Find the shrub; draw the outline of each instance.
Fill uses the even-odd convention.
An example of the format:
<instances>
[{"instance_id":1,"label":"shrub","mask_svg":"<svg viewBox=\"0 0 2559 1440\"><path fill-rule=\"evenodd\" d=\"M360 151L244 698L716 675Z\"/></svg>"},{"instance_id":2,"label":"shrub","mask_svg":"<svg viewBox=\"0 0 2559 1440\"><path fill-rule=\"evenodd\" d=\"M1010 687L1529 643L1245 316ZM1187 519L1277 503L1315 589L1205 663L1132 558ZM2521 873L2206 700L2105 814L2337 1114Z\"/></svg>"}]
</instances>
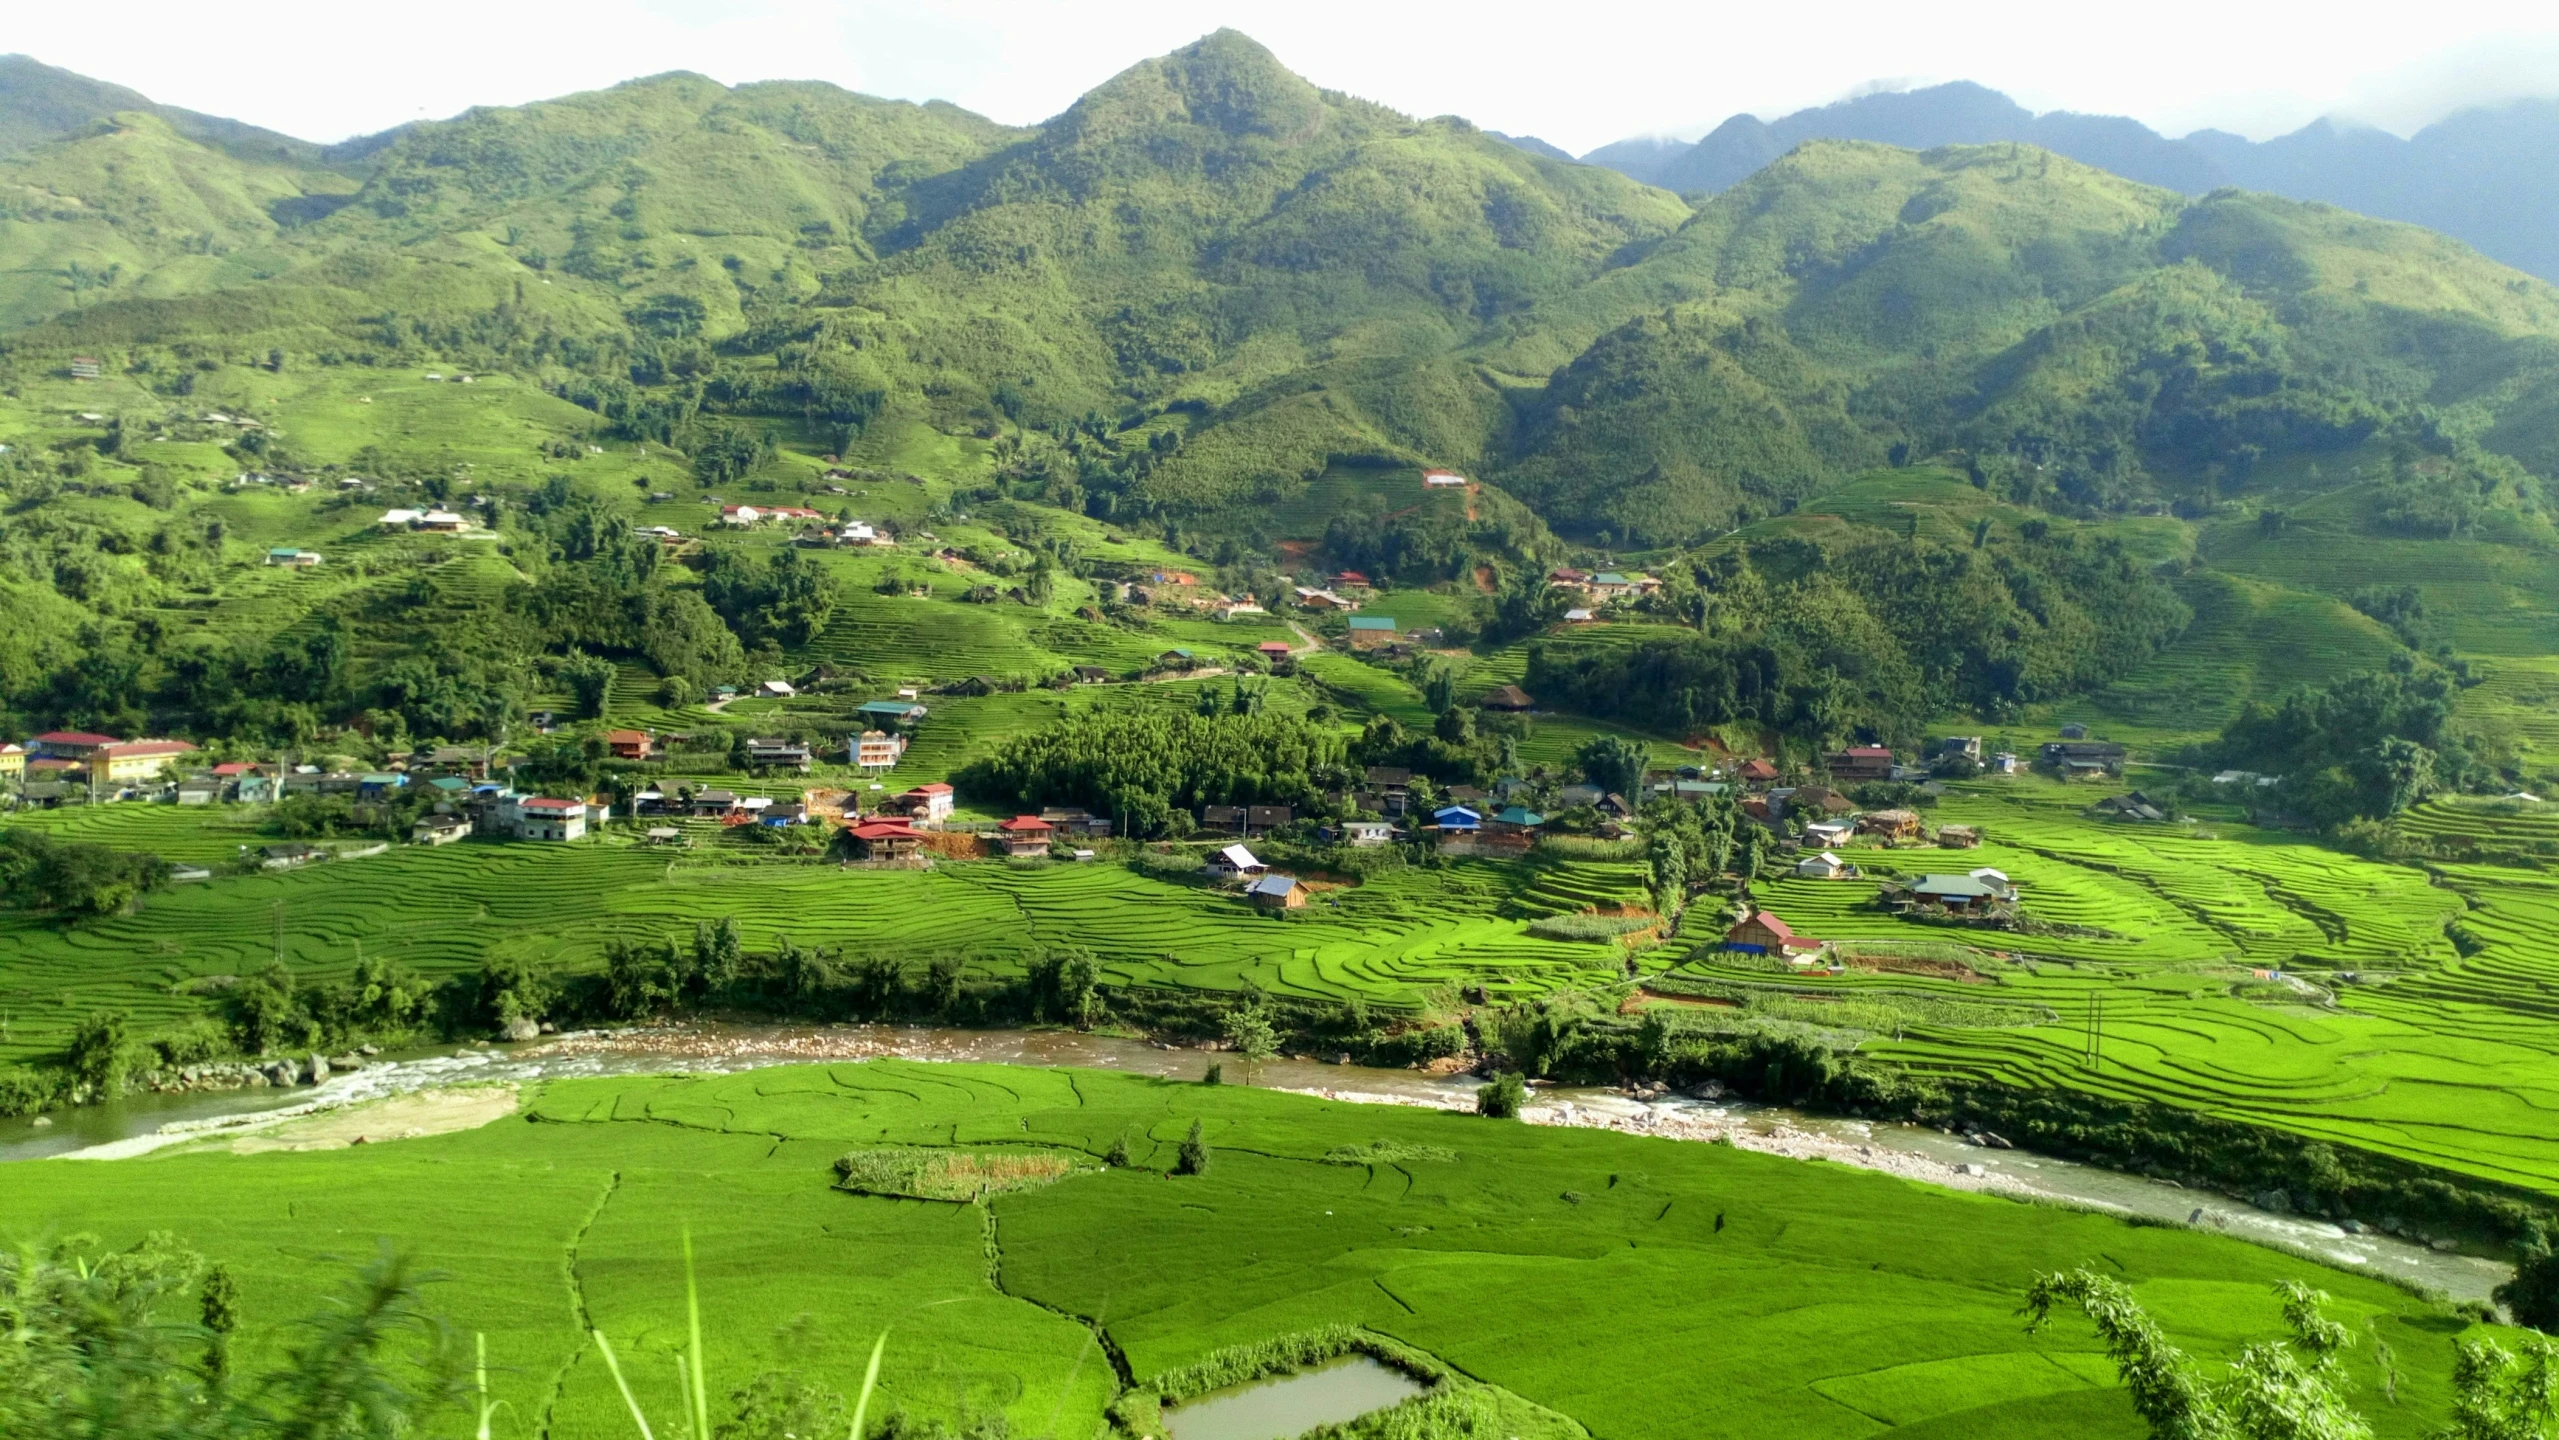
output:
<instances>
[{"instance_id":1,"label":"shrub","mask_svg":"<svg viewBox=\"0 0 2559 1440\"><path fill-rule=\"evenodd\" d=\"M94 1012L76 1028L65 1059L78 1082L91 1088L100 1098L120 1092L132 1061L127 1015L121 1011Z\"/></svg>"},{"instance_id":2,"label":"shrub","mask_svg":"<svg viewBox=\"0 0 2559 1440\"><path fill-rule=\"evenodd\" d=\"M1202 1123L1195 1119L1179 1149L1175 1170L1175 1174L1195 1176L1205 1174L1209 1166L1209 1152L1204 1143Z\"/></svg>"},{"instance_id":3,"label":"shrub","mask_svg":"<svg viewBox=\"0 0 2559 1440\"><path fill-rule=\"evenodd\" d=\"M1518 1072L1506 1071L1496 1076L1494 1080L1479 1088L1477 1095L1478 1113L1489 1118L1517 1119L1526 1099L1526 1086Z\"/></svg>"}]
</instances>

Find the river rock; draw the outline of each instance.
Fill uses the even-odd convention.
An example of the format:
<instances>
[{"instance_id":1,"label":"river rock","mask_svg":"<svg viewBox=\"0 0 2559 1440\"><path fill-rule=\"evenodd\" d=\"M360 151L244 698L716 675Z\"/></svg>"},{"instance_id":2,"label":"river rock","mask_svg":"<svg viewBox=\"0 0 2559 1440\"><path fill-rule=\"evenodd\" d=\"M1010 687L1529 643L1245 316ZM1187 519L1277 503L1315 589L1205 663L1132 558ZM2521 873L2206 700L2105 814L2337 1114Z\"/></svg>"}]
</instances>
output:
<instances>
[{"instance_id":1,"label":"river rock","mask_svg":"<svg viewBox=\"0 0 2559 1440\"><path fill-rule=\"evenodd\" d=\"M331 1073L331 1065L327 1058L315 1052L308 1057L303 1073L309 1083L317 1084L328 1079Z\"/></svg>"},{"instance_id":2,"label":"river rock","mask_svg":"<svg viewBox=\"0 0 2559 1440\"><path fill-rule=\"evenodd\" d=\"M40 1114L34 1117L30 1123L33 1128L50 1128L54 1122L50 1116Z\"/></svg>"},{"instance_id":3,"label":"river rock","mask_svg":"<svg viewBox=\"0 0 2559 1440\"><path fill-rule=\"evenodd\" d=\"M2350 1235L2359 1235L2365 1233L2365 1226L2359 1221L2352 1218L2346 1218L2340 1222L2341 1230Z\"/></svg>"},{"instance_id":4,"label":"river rock","mask_svg":"<svg viewBox=\"0 0 2559 1440\"><path fill-rule=\"evenodd\" d=\"M278 1087L292 1086L299 1078L297 1068L287 1062L278 1061L271 1063L263 1068L262 1073L268 1084Z\"/></svg>"},{"instance_id":5,"label":"river rock","mask_svg":"<svg viewBox=\"0 0 2559 1440\"><path fill-rule=\"evenodd\" d=\"M372 1044L366 1044L357 1047L357 1053L366 1057L373 1057L380 1054L380 1047Z\"/></svg>"},{"instance_id":6,"label":"river rock","mask_svg":"<svg viewBox=\"0 0 2559 1440\"><path fill-rule=\"evenodd\" d=\"M1985 1177L1988 1173L1985 1167L1967 1162L1957 1164L1953 1168L1955 1174L1959 1176L1972 1177Z\"/></svg>"},{"instance_id":7,"label":"river rock","mask_svg":"<svg viewBox=\"0 0 2559 1440\"><path fill-rule=\"evenodd\" d=\"M1987 1147L2005 1150L2014 1149L2012 1143L2003 1137L1993 1132L1983 1131L1980 1136L1980 1142Z\"/></svg>"},{"instance_id":8,"label":"river rock","mask_svg":"<svg viewBox=\"0 0 2559 1440\"><path fill-rule=\"evenodd\" d=\"M2429 1242L2429 1249L2441 1253L2453 1253L2458 1251L2459 1247L2458 1241L2450 1238L2438 1238Z\"/></svg>"},{"instance_id":9,"label":"river rock","mask_svg":"<svg viewBox=\"0 0 2559 1440\"><path fill-rule=\"evenodd\" d=\"M2259 1192L2250 1197L2250 1203L2258 1208L2277 1214L2289 1213L2291 1206L2289 1196L2283 1191L2272 1189Z\"/></svg>"},{"instance_id":10,"label":"river rock","mask_svg":"<svg viewBox=\"0 0 2559 1440\"><path fill-rule=\"evenodd\" d=\"M541 1028L537 1022L528 1017L519 1016L509 1021L503 1028L501 1037L510 1042L520 1042L534 1040L541 1034Z\"/></svg>"}]
</instances>

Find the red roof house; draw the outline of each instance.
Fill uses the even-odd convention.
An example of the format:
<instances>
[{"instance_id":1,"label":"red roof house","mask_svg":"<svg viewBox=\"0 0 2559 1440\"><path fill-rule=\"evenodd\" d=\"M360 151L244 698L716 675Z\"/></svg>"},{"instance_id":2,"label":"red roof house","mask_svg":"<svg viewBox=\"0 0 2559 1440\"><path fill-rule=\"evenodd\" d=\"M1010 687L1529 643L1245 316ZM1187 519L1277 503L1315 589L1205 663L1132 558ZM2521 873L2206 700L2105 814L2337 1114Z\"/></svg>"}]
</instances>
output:
<instances>
[{"instance_id":1,"label":"red roof house","mask_svg":"<svg viewBox=\"0 0 2559 1440\"><path fill-rule=\"evenodd\" d=\"M924 844L924 835L903 820L874 819L847 827L861 857L868 859L889 859L902 858L916 853Z\"/></svg>"},{"instance_id":2,"label":"red roof house","mask_svg":"<svg viewBox=\"0 0 2559 1440\"><path fill-rule=\"evenodd\" d=\"M1817 951L1823 942L1796 933L1782 919L1764 909L1749 914L1728 930L1724 943L1724 949L1746 953L1784 955Z\"/></svg>"},{"instance_id":3,"label":"red roof house","mask_svg":"<svg viewBox=\"0 0 2559 1440\"><path fill-rule=\"evenodd\" d=\"M1008 855L1045 855L1056 827L1036 816L1023 815L998 824L999 844Z\"/></svg>"},{"instance_id":4,"label":"red roof house","mask_svg":"<svg viewBox=\"0 0 2559 1440\"><path fill-rule=\"evenodd\" d=\"M1765 759L1754 757L1742 762L1735 772L1742 781L1753 783L1763 783L1775 780L1779 775L1777 768Z\"/></svg>"}]
</instances>

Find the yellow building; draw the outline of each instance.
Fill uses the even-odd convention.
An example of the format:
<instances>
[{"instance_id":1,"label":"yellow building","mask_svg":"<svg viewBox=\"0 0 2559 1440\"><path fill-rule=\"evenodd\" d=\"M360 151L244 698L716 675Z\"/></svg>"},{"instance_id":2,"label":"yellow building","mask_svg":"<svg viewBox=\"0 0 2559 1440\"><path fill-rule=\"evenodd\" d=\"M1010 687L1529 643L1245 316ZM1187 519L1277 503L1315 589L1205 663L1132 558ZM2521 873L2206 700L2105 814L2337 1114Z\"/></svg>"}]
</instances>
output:
<instances>
[{"instance_id":1,"label":"yellow building","mask_svg":"<svg viewBox=\"0 0 2559 1440\"><path fill-rule=\"evenodd\" d=\"M13 782L23 780L28 756L24 747L14 743L0 743L0 781Z\"/></svg>"},{"instance_id":2,"label":"yellow building","mask_svg":"<svg viewBox=\"0 0 2559 1440\"><path fill-rule=\"evenodd\" d=\"M144 739L102 746L96 755L105 765L103 778L111 783L155 778L174 761L197 750L193 744L178 740Z\"/></svg>"}]
</instances>

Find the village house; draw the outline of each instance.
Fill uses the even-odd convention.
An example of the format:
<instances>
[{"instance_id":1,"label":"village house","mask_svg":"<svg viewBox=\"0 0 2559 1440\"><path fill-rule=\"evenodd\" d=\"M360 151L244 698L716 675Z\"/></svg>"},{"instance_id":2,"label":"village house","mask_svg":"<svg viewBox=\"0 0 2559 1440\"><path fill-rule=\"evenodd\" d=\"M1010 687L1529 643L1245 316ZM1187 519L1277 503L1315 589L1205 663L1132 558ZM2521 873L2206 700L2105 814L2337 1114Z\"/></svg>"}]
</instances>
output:
<instances>
[{"instance_id":1,"label":"village house","mask_svg":"<svg viewBox=\"0 0 2559 1440\"><path fill-rule=\"evenodd\" d=\"M2020 757L2012 752L1998 752L1993 755L1987 763L1987 768L1990 773L2001 775L2012 775L2018 772L2020 765Z\"/></svg>"},{"instance_id":2,"label":"village house","mask_svg":"<svg viewBox=\"0 0 2559 1440\"><path fill-rule=\"evenodd\" d=\"M1354 819L1340 823L1339 830L1343 842L1355 848L1376 848L1388 844L1392 838L1393 828L1390 822L1379 820Z\"/></svg>"},{"instance_id":3,"label":"village house","mask_svg":"<svg viewBox=\"0 0 2559 1440\"><path fill-rule=\"evenodd\" d=\"M466 837L471 833L470 823L458 815L438 814L421 818L412 825L412 843L433 847L448 844Z\"/></svg>"},{"instance_id":4,"label":"village house","mask_svg":"<svg viewBox=\"0 0 2559 1440\"><path fill-rule=\"evenodd\" d=\"M1773 764L1762 758L1754 757L1745 760L1735 767L1734 776L1746 785L1765 785L1779 778L1779 771Z\"/></svg>"},{"instance_id":5,"label":"village house","mask_svg":"<svg viewBox=\"0 0 2559 1440\"><path fill-rule=\"evenodd\" d=\"M1830 850L1822 850L1801 858L1792 869L1797 878L1819 879L1846 879L1859 878L1860 872L1856 866Z\"/></svg>"},{"instance_id":6,"label":"village house","mask_svg":"<svg viewBox=\"0 0 2559 1440\"><path fill-rule=\"evenodd\" d=\"M1786 798L1787 813L1826 816L1836 816L1848 814L1855 809L1854 803L1834 789L1818 785L1807 785L1794 788Z\"/></svg>"},{"instance_id":7,"label":"village house","mask_svg":"<svg viewBox=\"0 0 2559 1440\"><path fill-rule=\"evenodd\" d=\"M1256 601L1248 600L1222 602L1214 611L1215 618L1221 621L1231 621L1238 618L1266 614L1270 612Z\"/></svg>"},{"instance_id":8,"label":"village house","mask_svg":"<svg viewBox=\"0 0 2559 1440\"><path fill-rule=\"evenodd\" d=\"M705 789L695 793L690 800L690 811L695 817L722 819L741 809L740 798L736 793L725 789Z\"/></svg>"},{"instance_id":9,"label":"village house","mask_svg":"<svg viewBox=\"0 0 2559 1440\"><path fill-rule=\"evenodd\" d=\"M1297 604L1306 609L1321 611L1356 611L1359 607L1358 602L1349 599L1328 588L1298 586L1293 588L1293 594Z\"/></svg>"},{"instance_id":10,"label":"village house","mask_svg":"<svg viewBox=\"0 0 2559 1440\"><path fill-rule=\"evenodd\" d=\"M589 809L584 801L534 796L519 798L511 803L506 822L515 838L523 840L554 841L574 841L585 836Z\"/></svg>"},{"instance_id":11,"label":"village house","mask_svg":"<svg viewBox=\"0 0 2559 1440\"><path fill-rule=\"evenodd\" d=\"M916 786L896 797L890 805L906 810L916 821L939 822L951 816L955 807L954 787L946 783L934 782Z\"/></svg>"},{"instance_id":12,"label":"village house","mask_svg":"<svg viewBox=\"0 0 2559 1440\"><path fill-rule=\"evenodd\" d=\"M294 568L310 568L323 564L323 558L318 552L286 547L274 547L266 551L265 564L271 566Z\"/></svg>"},{"instance_id":13,"label":"village house","mask_svg":"<svg viewBox=\"0 0 2559 1440\"><path fill-rule=\"evenodd\" d=\"M1585 607L1567 608L1562 618L1563 623L1576 625L1597 623L1597 615L1594 610Z\"/></svg>"},{"instance_id":14,"label":"village house","mask_svg":"<svg viewBox=\"0 0 2559 1440\"><path fill-rule=\"evenodd\" d=\"M2074 722L2060 726L2058 733L2063 740L2085 740L2088 736L2088 727L2084 724Z\"/></svg>"},{"instance_id":15,"label":"village house","mask_svg":"<svg viewBox=\"0 0 2559 1440\"><path fill-rule=\"evenodd\" d=\"M904 735L878 730L866 730L855 737L851 748L853 763L867 771L879 772L895 768L909 743Z\"/></svg>"},{"instance_id":16,"label":"village house","mask_svg":"<svg viewBox=\"0 0 2559 1440\"><path fill-rule=\"evenodd\" d=\"M1959 756L1977 761L1983 759L1983 742L1980 736L1952 736L1938 740L1934 753L1939 758Z\"/></svg>"},{"instance_id":17,"label":"village house","mask_svg":"<svg viewBox=\"0 0 2559 1440\"><path fill-rule=\"evenodd\" d=\"M749 738L746 743L746 759L749 767L787 767L805 771L811 767L814 760L809 745L801 740L786 738Z\"/></svg>"},{"instance_id":18,"label":"village house","mask_svg":"<svg viewBox=\"0 0 2559 1440\"><path fill-rule=\"evenodd\" d=\"M1466 477L1455 472L1439 469L1426 469L1422 476L1422 482L1425 488L1433 489L1444 488L1463 488L1470 483Z\"/></svg>"},{"instance_id":19,"label":"village house","mask_svg":"<svg viewBox=\"0 0 2559 1440\"><path fill-rule=\"evenodd\" d=\"M1226 846L1209 856L1203 867L1204 873L1214 878L1227 879L1259 875L1268 869L1247 847L1239 843Z\"/></svg>"},{"instance_id":20,"label":"village house","mask_svg":"<svg viewBox=\"0 0 2559 1440\"><path fill-rule=\"evenodd\" d=\"M1410 807L1411 771L1400 767L1371 766L1366 768L1364 774L1367 795L1373 796L1377 802L1373 809L1392 817L1402 817Z\"/></svg>"},{"instance_id":21,"label":"village house","mask_svg":"<svg viewBox=\"0 0 2559 1440\"><path fill-rule=\"evenodd\" d=\"M1486 693L1478 702L1481 709L1513 713L1531 711L1535 703L1528 693L1515 684L1503 684Z\"/></svg>"},{"instance_id":22,"label":"village house","mask_svg":"<svg viewBox=\"0 0 2559 1440\"><path fill-rule=\"evenodd\" d=\"M2127 753L2125 745L2113 742L2076 740L2049 742L2042 747L2042 760L2067 778L2120 775Z\"/></svg>"},{"instance_id":23,"label":"village house","mask_svg":"<svg viewBox=\"0 0 2559 1440\"><path fill-rule=\"evenodd\" d=\"M1805 827L1803 843L1821 849L1833 849L1845 846L1856 833L1854 820L1816 822Z\"/></svg>"},{"instance_id":24,"label":"village house","mask_svg":"<svg viewBox=\"0 0 2559 1440\"><path fill-rule=\"evenodd\" d=\"M1366 589L1370 587L1370 578L1363 573L1353 570L1346 570L1331 576L1333 585L1337 590L1356 589Z\"/></svg>"},{"instance_id":25,"label":"village house","mask_svg":"<svg viewBox=\"0 0 2559 1440\"><path fill-rule=\"evenodd\" d=\"M278 870L298 868L315 860L327 859L326 853L310 845L298 843L269 844L262 847L260 864L263 869Z\"/></svg>"},{"instance_id":26,"label":"village house","mask_svg":"<svg viewBox=\"0 0 2559 1440\"><path fill-rule=\"evenodd\" d=\"M1463 805L1448 805L1433 812L1432 823L1438 830L1443 841L1473 839L1484 826L1481 812Z\"/></svg>"},{"instance_id":27,"label":"village house","mask_svg":"<svg viewBox=\"0 0 2559 1440\"><path fill-rule=\"evenodd\" d=\"M663 846L682 847L685 843L683 831L677 826L656 826L645 830L645 841L652 846Z\"/></svg>"},{"instance_id":28,"label":"village house","mask_svg":"<svg viewBox=\"0 0 2559 1440\"><path fill-rule=\"evenodd\" d=\"M1893 752L1888 748L1876 746L1857 746L1824 755L1824 764L1833 779L1844 784L1891 780L1894 766Z\"/></svg>"},{"instance_id":29,"label":"village house","mask_svg":"<svg viewBox=\"0 0 2559 1440\"><path fill-rule=\"evenodd\" d=\"M609 753L615 760L644 761L654 758L655 746L652 738L646 731L626 729L607 730L605 737Z\"/></svg>"},{"instance_id":30,"label":"village house","mask_svg":"<svg viewBox=\"0 0 2559 1440\"><path fill-rule=\"evenodd\" d=\"M1561 588L1586 592L1591 577L1589 573L1570 567L1560 567L1550 571L1548 578L1549 588Z\"/></svg>"},{"instance_id":31,"label":"village house","mask_svg":"<svg viewBox=\"0 0 2559 1440\"><path fill-rule=\"evenodd\" d=\"M1903 809L1884 809L1857 816L1858 833L1889 843L1921 838L1923 831L1922 822L1915 812Z\"/></svg>"},{"instance_id":32,"label":"village house","mask_svg":"<svg viewBox=\"0 0 2559 1440\"><path fill-rule=\"evenodd\" d=\"M911 698L865 702L856 708L856 713L864 717L866 721L907 725L913 725L922 721L928 713L927 707Z\"/></svg>"},{"instance_id":33,"label":"village house","mask_svg":"<svg viewBox=\"0 0 2559 1440\"><path fill-rule=\"evenodd\" d=\"M1485 820L1484 829L1492 835L1524 838L1532 836L1546 822L1543 815L1521 806L1513 805L1500 810Z\"/></svg>"},{"instance_id":34,"label":"village house","mask_svg":"<svg viewBox=\"0 0 2559 1440\"><path fill-rule=\"evenodd\" d=\"M2169 811L2138 790L2121 795L2106 797L2089 807L2092 814L2122 820L2150 823L2166 822L2170 817Z\"/></svg>"},{"instance_id":35,"label":"village house","mask_svg":"<svg viewBox=\"0 0 2559 1440\"><path fill-rule=\"evenodd\" d=\"M1186 647L1174 647L1158 654L1155 663L1162 668L1187 670L1194 665L1197 658L1192 650Z\"/></svg>"},{"instance_id":36,"label":"village house","mask_svg":"<svg viewBox=\"0 0 2559 1440\"><path fill-rule=\"evenodd\" d=\"M1256 653L1276 669L1290 661L1292 653L1290 645L1285 641L1263 641L1256 646Z\"/></svg>"},{"instance_id":37,"label":"village house","mask_svg":"<svg viewBox=\"0 0 2559 1440\"><path fill-rule=\"evenodd\" d=\"M1251 882L1246 892L1252 904L1261 909L1287 909L1302 908L1307 902L1306 889L1295 877L1276 874L1265 874Z\"/></svg>"},{"instance_id":38,"label":"village house","mask_svg":"<svg viewBox=\"0 0 2559 1440\"><path fill-rule=\"evenodd\" d=\"M1952 913L1970 913L1990 908L1998 899L1996 892L1987 884L1968 875L1926 874L1912 881L1908 888L1913 899L1919 903L1939 906Z\"/></svg>"},{"instance_id":39,"label":"village house","mask_svg":"<svg viewBox=\"0 0 2559 1440\"><path fill-rule=\"evenodd\" d=\"M460 534L468 529L468 521L461 514L440 510L430 510L419 515L412 528L427 533Z\"/></svg>"},{"instance_id":40,"label":"village house","mask_svg":"<svg viewBox=\"0 0 2559 1440\"><path fill-rule=\"evenodd\" d=\"M1595 806L1604 793L1598 785L1581 782L1563 785L1557 792L1557 800L1560 808L1567 809Z\"/></svg>"},{"instance_id":41,"label":"village house","mask_svg":"<svg viewBox=\"0 0 2559 1440\"><path fill-rule=\"evenodd\" d=\"M93 778L102 779L111 784L121 784L157 778L172 764L182 757L196 753L198 747L189 742L167 739L141 739L112 743L97 748L92 754L89 767Z\"/></svg>"},{"instance_id":42,"label":"village house","mask_svg":"<svg viewBox=\"0 0 2559 1440\"><path fill-rule=\"evenodd\" d=\"M1950 824L1941 827L1937 837L1939 845L1944 848L1977 848L1982 842L1982 835L1978 827L1970 825Z\"/></svg>"},{"instance_id":43,"label":"village house","mask_svg":"<svg viewBox=\"0 0 2559 1440\"><path fill-rule=\"evenodd\" d=\"M171 797L176 804L183 806L212 805L222 797L224 783L207 773L188 777L177 784Z\"/></svg>"},{"instance_id":44,"label":"village house","mask_svg":"<svg viewBox=\"0 0 2559 1440\"><path fill-rule=\"evenodd\" d=\"M24 747L15 743L0 743L0 782L16 782L24 779L28 752Z\"/></svg>"},{"instance_id":45,"label":"village house","mask_svg":"<svg viewBox=\"0 0 2559 1440\"><path fill-rule=\"evenodd\" d=\"M759 693L763 698L776 699L794 698L797 693L796 687L789 681L781 679L769 679L760 683Z\"/></svg>"},{"instance_id":46,"label":"village house","mask_svg":"<svg viewBox=\"0 0 2559 1440\"><path fill-rule=\"evenodd\" d=\"M1723 949L1740 953L1789 957L1817 952L1823 942L1794 932L1780 917L1766 910L1752 910L1728 930L1723 941Z\"/></svg>"},{"instance_id":47,"label":"village house","mask_svg":"<svg viewBox=\"0 0 2559 1440\"><path fill-rule=\"evenodd\" d=\"M1076 684L1101 684L1110 682L1113 677L1111 672L1105 667L1094 665L1074 666L1071 673Z\"/></svg>"},{"instance_id":48,"label":"village house","mask_svg":"<svg viewBox=\"0 0 2559 1440\"><path fill-rule=\"evenodd\" d=\"M889 819L872 819L847 827L858 858L869 860L891 860L907 858L917 853L924 845L924 835L907 822Z\"/></svg>"},{"instance_id":49,"label":"village house","mask_svg":"<svg viewBox=\"0 0 2559 1440\"><path fill-rule=\"evenodd\" d=\"M1398 642L1398 632L1394 618L1354 615L1348 622L1348 637L1350 648L1355 651L1376 649Z\"/></svg>"},{"instance_id":50,"label":"village house","mask_svg":"<svg viewBox=\"0 0 2559 1440\"><path fill-rule=\"evenodd\" d=\"M1099 839L1111 837L1114 830L1114 821L1082 807L1052 807L1042 809L1040 818L1049 823L1063 836Z\"/></svg>"},{"instance_id":51,"label":"village house","mask_svg":"<svg viewBox=\"0 0 2559 1440\"><path fill-rule=\"evenodd\" d=\"M1005 855L1018 857L1046 855L1055 830L1051 824L1036 816L1020 815L998 824L997 843Z\"/></svg>"},{"instance_id":52,"label":"village house","mask_svg":"<svg viewBox=\"0 0 2559 1440\"><path fill-rule=\"evenodd\" d=\"M385 511L379 519L379 527L386 531L405 531L416 525L423 517L423 512L414 509L394 508Z\"/></svg>"}]
</instances>

